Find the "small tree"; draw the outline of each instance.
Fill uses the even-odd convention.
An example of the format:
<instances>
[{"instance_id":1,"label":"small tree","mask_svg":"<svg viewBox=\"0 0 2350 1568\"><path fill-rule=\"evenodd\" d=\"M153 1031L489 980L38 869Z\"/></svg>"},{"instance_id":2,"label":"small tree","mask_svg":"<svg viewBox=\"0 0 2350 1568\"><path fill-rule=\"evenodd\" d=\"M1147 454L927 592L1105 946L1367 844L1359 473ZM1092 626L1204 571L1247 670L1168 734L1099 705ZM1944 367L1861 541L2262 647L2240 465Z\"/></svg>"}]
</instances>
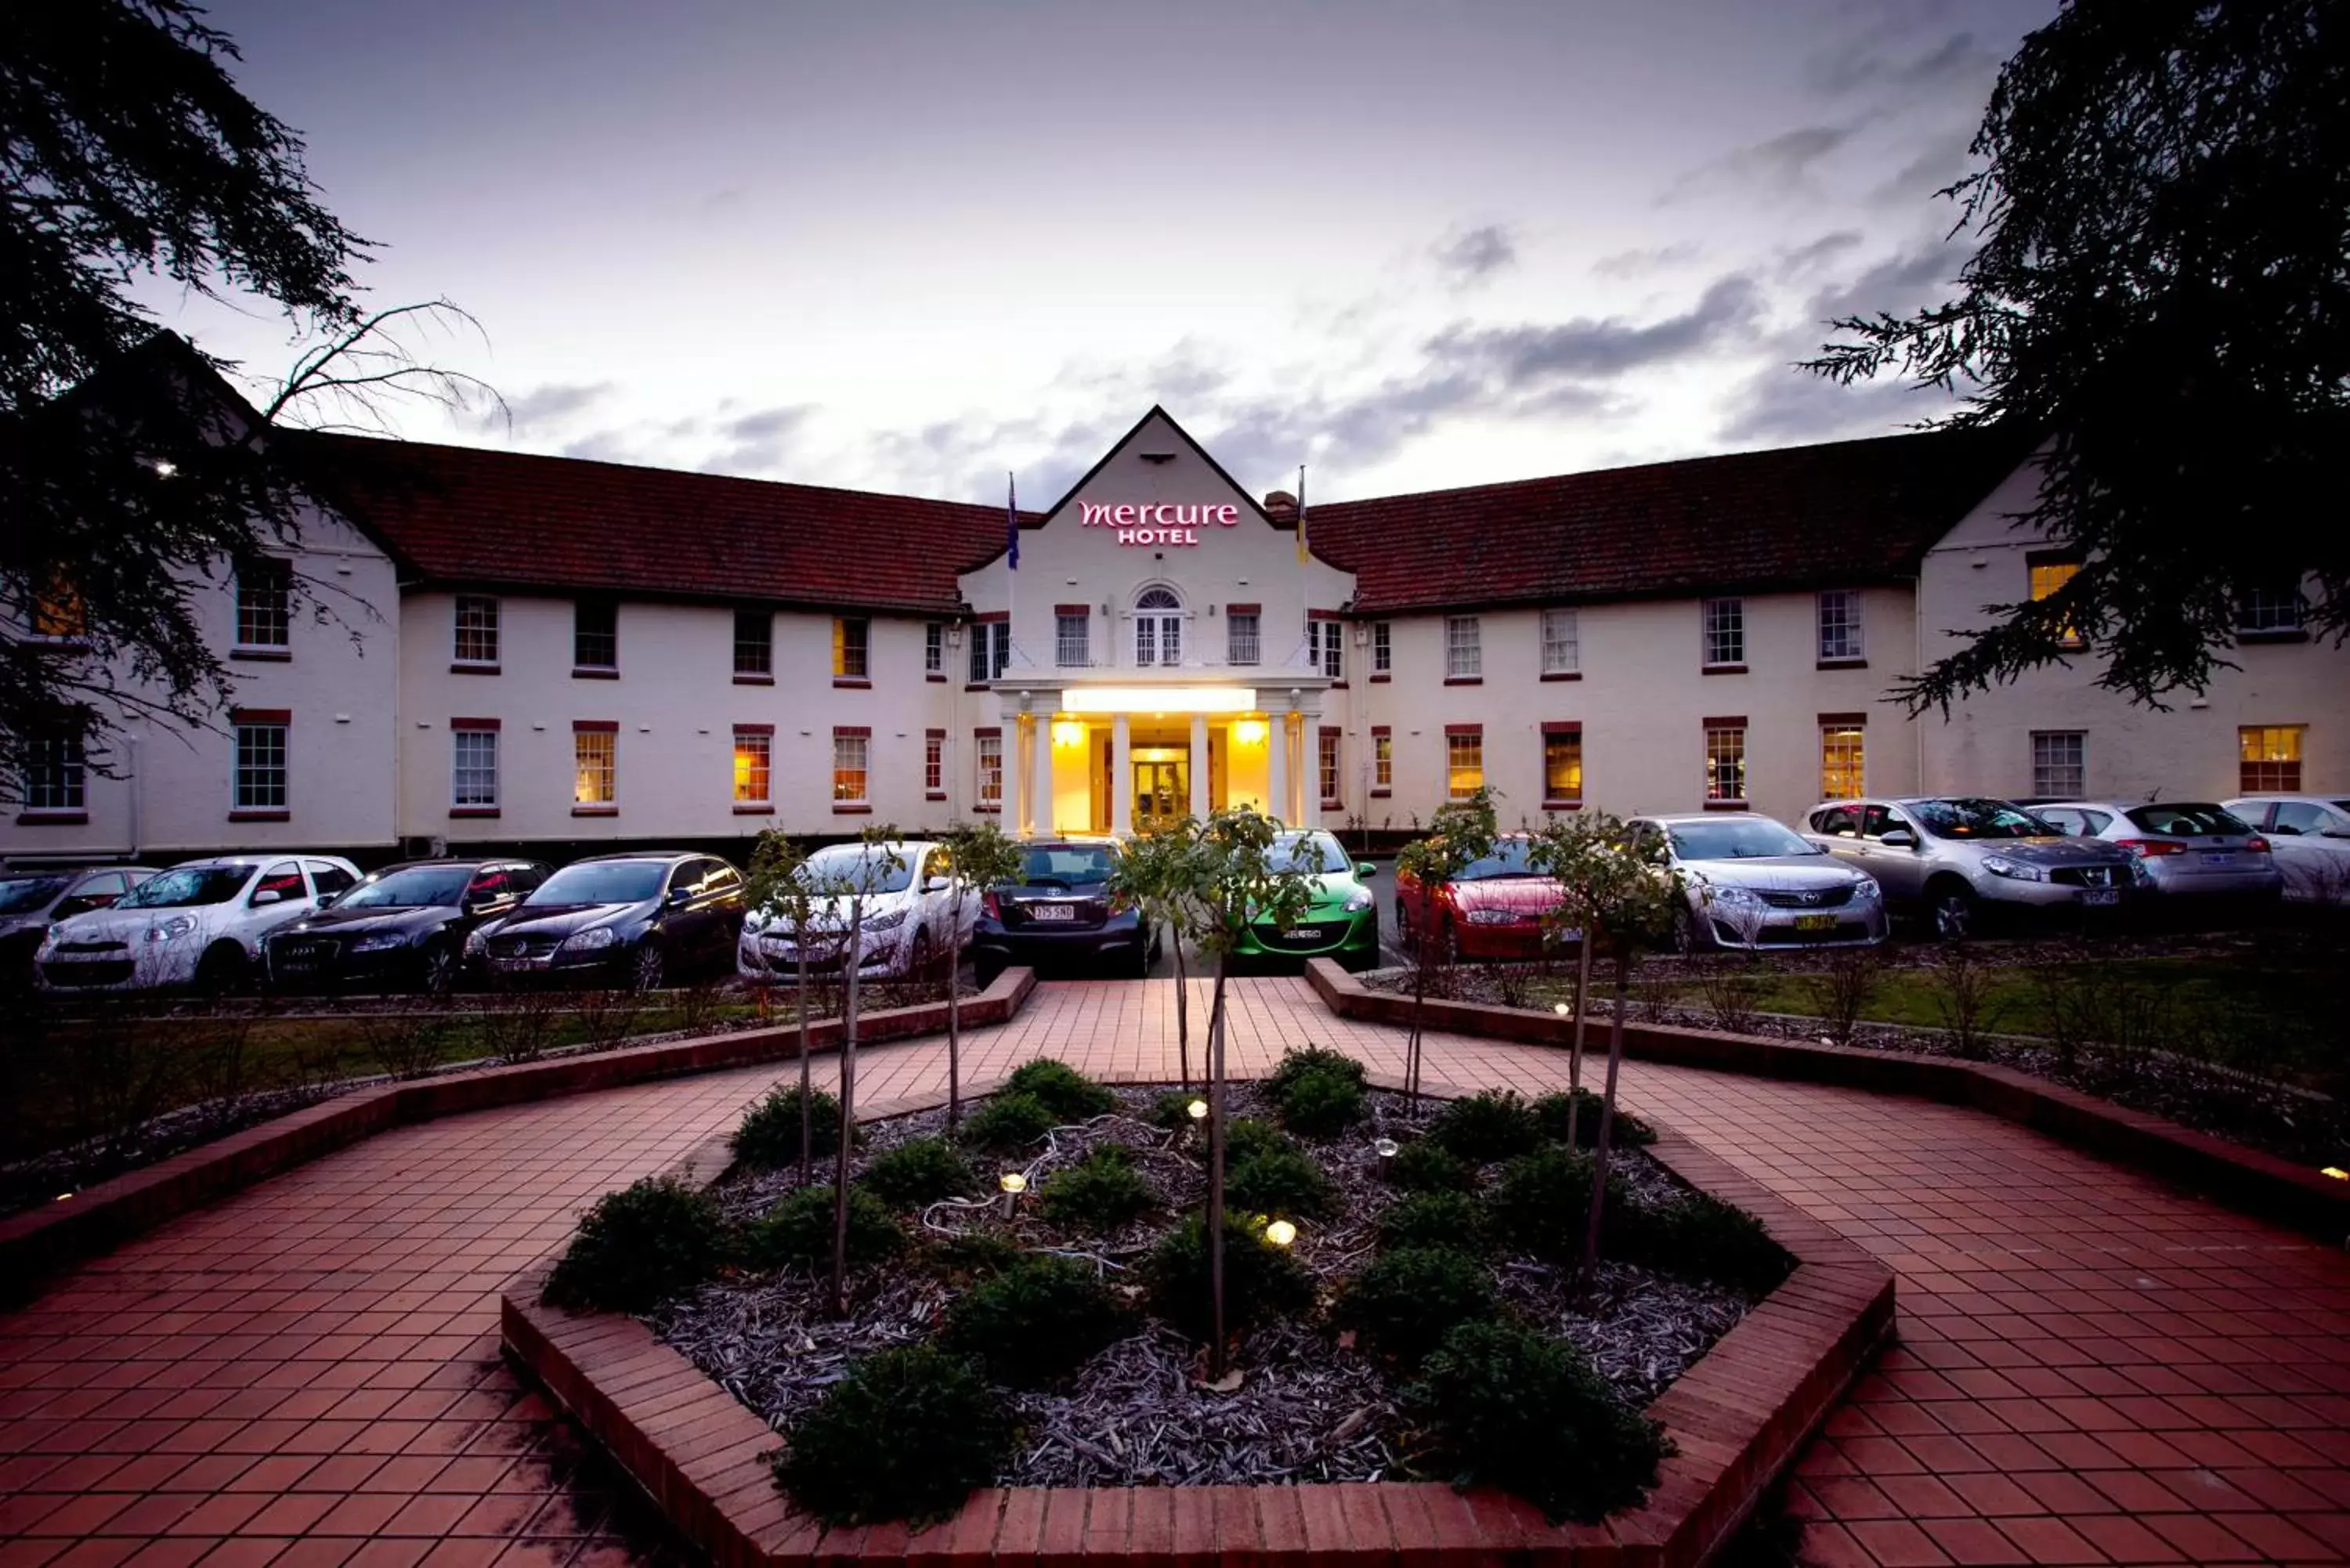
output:
<instances>
[{"instance_id":1,"label":"small tree","mask_svg":"<svg viewBox=\"0 0 2350 1568\"><path fill-rule=\"evenodd\" d=\"M810 1048L809 938L818 895L805 850L782 832L768 829L761 834L754 847L746 885L746 904L756 914L790 925L798 974L795 1011L797 1016L802 1129L799 1179L806 1186L811 1175L814 1142Z\"/></svg>"},{"instance_id":2,"label":"small tree","mask_svg":"<svg viewBox=\"0 0 2350 1568\"><path fill-rule=\"evenodd\" d=\"M1395 866L1399 881L1407 874L1423 889L1446 884L1472 864L1493 854L1499 831L1492 792L1482 785L1465 799L1449 802L1436 812L1428 835L1403 846ZM1416 1104L1419 1096L1421 1049L1428 975L1432 961L1449 961L1450 952L1438 950L1434 933L1422 923L1410 947L1413 971L1413 1012L1407 1046L1406 1091Z\"/></svg>"},{"instance_id":3,"label":"small tree","mask_svg":"<svg viewBox=\"0 0 2350 1568\"><path fill-rule=\"evenodd\" d=\"M1569 1149L1578 1147L1581 1073L1585 1049L1595 950L1589 912L1574 875L1586 820L1579 816L1553 822L1533 838L1527 854L1530 866L1558 881L1561 898L1545 916L1545 940L1564 942L1571 937L1577 949L1573 993L1566 1139Z\"/></svg>"},{"instance_id":4,"label":"small tree","mask_svg":"<svg viewBox=\"0 0 2350 1568\"><path fill-rule=\"evenodd\" d=\"M1201 824L1188 815L1173 826L1128 841L1109 885L1112 895L1134 900L1149 919L1164 929L1174 961L1179 1044L1179 1080L1187 1090L1190 1085L1188 1036L1188 986L1182 942L1197 924L1196 912L1188 900L1194 871L1189 862L1198 850Z\"/></svg>"},{"instance_id":5,"label":"small tree","mask_svg":"<svg viewBox=\"0 0 2350 1568\"><path fill-rule=\"evenodd\" d=\"M947 992L949 1092L947 1134L951 1139L961 1124L959 1058L960 1038L960 941L967 901L972 895L1017 879L1023 872L1023 851L993 822L953 827L945 841L951 861L953 876L948 949Z\"/></svg>"},{"instance_id":6,"label":"small tree","mask_svg":"<svg viewBox=\"0 0 2350 1568\"><path fill-rule=\"evenodd\" d=\"M839 1074L840 1120L835 1178L835 1230L831 1280L831 1308L836 1318L847 1316L846 1278L847 1266L850 1200L849 1165L855 1132L855 1079L859 1008L859 975L865 898L884 887L893 874L905 869L905 861L894 846L899 834L894 823L868 827L859 836L858 850L840 871L819 879L837 889L832 897L847 898L847 914L840 961L845 973Z\"/></svg>"}]
</instances>

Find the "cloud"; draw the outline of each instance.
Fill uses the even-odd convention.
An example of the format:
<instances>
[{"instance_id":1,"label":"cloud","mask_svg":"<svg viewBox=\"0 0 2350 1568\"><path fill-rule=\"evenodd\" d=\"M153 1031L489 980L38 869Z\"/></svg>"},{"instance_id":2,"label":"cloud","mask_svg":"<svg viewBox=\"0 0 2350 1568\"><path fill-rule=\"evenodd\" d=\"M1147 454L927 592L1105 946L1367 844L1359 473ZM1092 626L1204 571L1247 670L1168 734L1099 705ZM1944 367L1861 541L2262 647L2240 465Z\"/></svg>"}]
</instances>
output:
<instances>
[{"instance_id":1,"label":"cloud","mask_svg":"<svg viewBox=\"0 0 2350 1568\"><path fill-rule=\"evenodd\" d=\"M1517 389L1564 379L1607 379L1707 348L1752 325L1760 312L1760 296L1752 279L1736 273L1716 281L1689 311L1649 323L1637 324L1620 317L1578 318L1559 324L1475 328L1457 323L1428 341L1430 358L1466 368Z\"/></svg>"},{"instance_id":2,"label":"cloud","mask_svg":"<svg viewBox=\"0 0 2350 1568\"><path fill-rule=\"evenodd\" d=\"M1754 189L1772 195L1785 195L1804 187L1814 166L1847 144L1860 129L1863 121L1847 124L1803 126L1737 150L1678 177L1657 200L1658 206L1669 205L1703 193L1729 189Z\"/></svg>"},{"instance_id":3,"label":"cloud","mask_svg":"<svg viewBox=\"0 0 2350 1568\"><path fill-rule=\"evenodd\" d=\"M717 425L715 433L727 443L698 464L703 472L737 474L759 474L780 467L809 419L817 411L816 404L780 405L725 420Z\"/></svg>"},{"instance_id":4,"label":"cloud","mask_svg":"<svg viewBox=\"0 0 2350 1568\"><path fill-rule=\"evenodd\" d=\"M1846 252L1866 243L1860 231L1846 229L1832 232L1804 244L1783 251L1776 261L1775 275L1780 281L1789 281L1813 272Z\"/></svg>"},{"instance_id":5,"label":"cloud","mask_svg":"<svg viewBox=\"0 0 2350 1568\"><path fill-rule=\"evenodd\" d=\"M617 389L613 382L546 384L506 400L513 429L561 425L609 397ZM484 417L484 428L501 422L494 417Z\"/></svg>"},{"instance_id":6,"label":"cloud","mask_svg":"<svg viewBox=\"0 0 2350 1568\"><path fill-rule=\"evenodd\" d=\"M1889 29L1846 42L1812 57L1805 68L1806 80L1815 90L1829 96L1844 96L1883 87L1910 93L1935 93L1946 88L1976 86L1994 72L1999 61L1967 31L1952 34L1919 52L1912 50L1913 37L1895 36Z\"/></svg>"},{"instance_id":7,"label":"cloud","mask_svg":"<svg viewBox=\"0 0 2350 1568\"><path fill-rule=\"evenodd\" d=\"M1901 317L1955 293L1953 281L1971 254L1970 248L1958 244L1929 243L1913 250L1882 259L1852 279L1819 290L1807 300L1804 312L1812 322L1824 323L1851 316L1887 313Z\"/></svg>"},{"instance_id":8,"label":"cloud","mask_svg":"<svg viewBox=\"0 0 2350 1568\"><path fill-rule=\"evenodd\" d=\"M1660 246L1630 249L1604 255L1592 264L1591 270L1595 275L1621 279L1637 279L1652 273L1666 270L1699 259L1703 253L1700 245L1688 242L1678 242Z\"/></svg>"},{"instance_id":9,"label":"cloud","mask_svg":"<svg viewBox=\"0 0 2350 1568\"><path fill-rule=\"evenodd\" d=\"M1789 364L1774 364L1754 373L1731 397L1730 412L1717 431L1721 441L1731 447L1800 443L1885 434L1955 410L1956 400L1935 389L1922 389L1906 381L1882 379L1845 387Z\"/></svg>"},{"instance_id":10,"label":"cloud","mask_svg":"<svg viewBox=\"0 0 2350 1568\"><path fill-rule=\"evenodd\" d=\"M1940 136L1866 194L1865 200L1872 206L1887 208L1922 203L1938 199L1939 193L1953 185L1978 167L1970 149L1975 132L1970 128ZM1955 222L1960 211L1956 203L1942 202Z\"/></svg>"},{"instance_id":11,"label":"cloud","mask_svg":"<svg viewBox=\"0 0 2350 1568\"><path fill-rule=\"evenodd\" d=\"M1516 264L1518 257L1515 241L1511 232L1501 224L1488 224L1451 235L1430 247L1430 253L1454 289L1473 288Z\"/></svg>"}]
</instances>

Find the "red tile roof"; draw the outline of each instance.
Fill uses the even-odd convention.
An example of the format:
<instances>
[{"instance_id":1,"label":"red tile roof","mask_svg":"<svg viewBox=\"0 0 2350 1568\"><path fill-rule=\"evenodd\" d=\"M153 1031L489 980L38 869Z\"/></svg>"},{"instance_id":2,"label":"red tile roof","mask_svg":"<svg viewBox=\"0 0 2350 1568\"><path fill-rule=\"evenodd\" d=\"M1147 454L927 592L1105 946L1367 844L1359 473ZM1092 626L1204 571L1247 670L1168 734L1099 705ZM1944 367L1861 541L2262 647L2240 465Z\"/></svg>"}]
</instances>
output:
<instances>
[{"instance_id":1,"label":"red tile roof","mask_svg":"<svg viewBox=\"0 0 2350 1568\"><path fill-rule=\"evenodd\" d=\"M2022 462L2033 443L2007 431L1937 431L1696 459L1313 507L1307 524L1315 554L1357 575L1356 610L1369 613L1532 601L1557 602L1757 591L1889 581L1914 575L1925 551Z\"/></svg>"}]
</instances>

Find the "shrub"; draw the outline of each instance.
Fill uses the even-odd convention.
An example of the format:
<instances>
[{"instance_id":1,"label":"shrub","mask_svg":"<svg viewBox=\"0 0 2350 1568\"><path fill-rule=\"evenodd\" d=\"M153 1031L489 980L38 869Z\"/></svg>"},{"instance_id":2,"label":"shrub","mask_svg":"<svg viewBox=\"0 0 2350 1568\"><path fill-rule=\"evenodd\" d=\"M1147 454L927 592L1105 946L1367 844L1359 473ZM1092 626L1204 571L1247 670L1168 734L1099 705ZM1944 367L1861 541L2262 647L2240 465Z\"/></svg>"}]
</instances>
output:
<instances>
[{"instance_id":1,"label":"shrub","mask_svg":"<svg viewBox=\"0 0 2350 1568\"><path fill-rule=\"evenodd\" d=\"M1019 1150L1045 1137L1059 1121L1050 1109L1032 1096L1014 1092L995 1094L964 1120L961 1137L974 1147L999 1151Z\"/></svg>"},{"instance_id":2,"label":"shrub","mask_svg":"<svg viewBox=\"0 0 2350 1568\"><path fill-rule=\"evenodd\" d=\"M774 1089L747 1113L730 1140L734 1156L749 1167L775 1169L796 1162L800 1158L802 1123L799 1089L795 1086ZM840 1108L836 1098L820 1091L811 1091L810 1101L813 1109L812 1150L816 1156L828 1155L837 1150Z\"/></svg>"},{"instance_id":3,"label":"shrub","mask_svg":"<svg viewBox=\"0 0 2350 1568\"><path fill-rule=\"evenodd\" d=\"M1236 1164L1228 1163L1224 1186L1226 1209L1295 1219L1327 1214L1336 1205L1336 1194L1326 1174L1312 1158L1295 1148L1278 1148L1257 1153Z\"/></svg>"},{"instance_id":4,"label":"shrub","mask_svg":"<svg viewBox=\"0 0 2350 1568\"><path fill-rule=\"evenodd\" d=\"M1382 1255L1347 1284L1335 1307L1336 1322L1355 1330L1378 1351L1412 1364L1428 1355L1458 1324L1492 1317L1496 1306L1492 1277L1483 1264L1470 1254L1448 1246L1406 1247Z\"/></svg>"},{"instance_id":5,"label":"shrub","mask_svg":"<svg viewBox=\"0 0 2350 1568\"><path fill-rule=\"evenodd\" d=\"M975 1189L977 1176L966 1159L941 1138L928 1137L910 1140L874 1158L858 1183L886 1203L902 1208L925 1205L948 1197L967 1195Z\"/></svg>"},{"instance_id":6,"label":"shrub","mask_svg":"<svg viewBox=\"0 0 2350 1568\"><path fill-rule=\"evenodd\" d=\"M1402 1392L1405 1409L1430 1428L1455 1470L1455 1485L1491 1484L1516 1493L1551 1515L1591 1521L1639 1500L1669 1448L1659 1425L1620 1405L1581 1352L1513 1324L1471 1321L1451 1330L1421 1366L1419 1378Z\"/></svg>"},{"instance_id":7,"label":"shrub","mask_svg":"<svg viewBox=\"0 0 2350 1568\"><path fill-rule=\"evenodd\" d=\"M1426 1138L1474 1166L1511 1158L1533 1149L1541 1140L1541 1129L1524 1098L1511 1091L1488 1091L1450 1103L1430 1126Z\"/></svg>"},{"instance_id":8,"label":"shrub","mask_svg":"<svg viewBox=\"0 0 2350 1568\"><path fill-rule=\"evenodd\" d=\"M1626 1213L1624 1251L1661 1271L1699 1277L1762 1295L1776 1287L1794 1267L1794 1260L1754 1217L1706 1193L1692 1193L1673 1202Z\"/></svg>"},{"instance_id":9,"label":"shrub","mask_svg":"<svg viewBox=\"0 0 2350 1568\"><path fill-rule=\"evenodd\" d=\"M570 1245L545 1283L543 1300L558 1306L639 1313L713 1276L728 1253L728 1229L710 1197L671 1178L647 1179L599 1199L585 1217Z\"/></svg>"},{"instance_id":10,"label":"shrub","mask_svg":"<svg viewBox=\"0 0 2350 1568\"><path fill-rule=\"evenodd\" d=\"M1315 1076L1335 1076L1348 1082L1360 1091L1367 1086L1367 1074L1362 1064L1342 1052L1309 1045L1289 1049L1264 1081L1266 1094L1279 1103L1300 1080Z\"/></svg>"},{"instance_id":11,"label":"shrub","mask_svg":"<svg viewBox=\"0 0 2350 1568\"><path fill-rule=\"evenodd\" d=\"M1265 1121L1254 1118L1235 1118L1230 1122L1225 1131L1225 1156L1227 1169L1267 1152L1295 1152L1297 1146Z\"/></svg>"},{"instance_id":12,"label":"shrub","mask_svg":"<svg viewBox=\"0 0 2350 1568\"><path fill-rule=\"evenodd\" d=\"M1284 1126L1304 1136L1324 1137L1336 1135L1361 1119L1365 1109L1365 1093L1357 1082L1336 1073L1314 1071L1294 1080L1275 1103Z\"/></svg>"},{"instance_id":13,"label":"shrub","mask_svg":"<svg viewBox=\"0 0 2350 1568\"><path fill-rule=\"evenodd\" d=\"M744 1254L752 1265L767 1269L802 1262L815 1268L827 1266L833 1254L836 1220L834 1188L811 1186L797 1189L745 1229ZM879 1198L854 1185L848 1190L847 1257L853 1266L891 1256L903 1248L908 1239Z\"/></svg>"},{"instance_id":14,"label":"shrub","mask_svg":"<svg viewBox=\"0 0 2350 1568\"><path fill-rule=\"evenodd\" d=\"M1313 1303L1315 1289L1315 1277L1285 1249L1266 1241L1260 1231L1243 1222L1227 1222L1224 1237L1226 1327L1232 1334L1257 1324L1302 1314ZM1190 1336L1204 1342L1211 1330L1209 1254L1205 1220L1195 1214L1164 1236L1145 1259L1141 1270L1153 1313Z\"/></svg>"},{"instance_id":15,"label":"shrub","mask_svg":"<svg viewBox=\"0 0 2350 1568\"><path fill-rule=\"evenodd\" d=\"M1550 1146L1509 1163L1487 1201L1494 1232L1513 1244L1537 1256L1561 1262L1578 1259L1587 1230L1594 1167L1589 1158ZM1603 1245L1620 1234L1629 1210L1629 1194L1620 1177L1611 1177L1604 1219Z\"/></svg>"},{"instance_id":16,"label":"shrub","mask_svg":"<svg viewBox=\"0 0 2350 1568\"><path fill-rule=\"evenodd\" d=\"M1482 1250L1486 1219L1482 1209L1471 1196L1454 1191L1416 1193L1399 1201L1381 1214L1376 1225L1380 1243L1384 1248L1451 1247L1464 1251Z\"/></svg>"},{"instance_id":17,"label":"shrub","mask_svg":"<svg viewBox=\"0 0 2350 1568\"><path fill-rule=\"evenodd\" d=\"M1027 1254L1011 1239L995 1231L972 1231L942 1237L929 1247L927 1256L933 1270L942 1275L967 1281L985 1278L1014 1266Z\"/></svg>"},{"instance_id":18,"label":"shrub","mask_svg":"<svg viewBox=\"0 0 2350 1568\"><path fill-rule=\"evenodd\" d=\"M1067 1258L1032 1255L962 1293L949 1309L941 1342L945 1347L976 1358L994 1381L1015 1386L1035 1386L1073 1371L1123 1332L1128 1320L1118 1302L1088 1263Z\"/></svg>"},{"instance_id":19,"label":"shrub","mask_svg":"<svg viewBox=\"0 0 2350 1568\"><path fill-rule=\"evenodd\" d=\"M970 1362L933 1346L917 1345L884 1351L857 1363L787 1434L788 1447L772 1460L777 1482L801 1509L832 1527L896 1521L928 1521L951 1515L973 1489L990 1483L1013 1434L1002 1399Z\"/></svg>"},{"instance_id":20,"label":"shrub","mask_svg":"<svg viewBox=\"0 0 2350 1568\"><path fill-rule=\"evenodd\" d=\"M1130 1155L1120 1145L1097 1147L1083 1161L1052 1175L1043 1185L1038 1204L1045 1218L1060 1229L1100 1235L1115 1231L1149 1210L1155 1201L1149 1187L1134 1168Z\"/></svg>"},{"instance_id":21,"label":"shrub","mask_svg":"<svg viewBox=\"0 0 2350 1568\"><path fill-rule=\"evenodd\" d=\"M1041 1104L1062 1123L1079 1122L1114 1111L1118 1103L1114 1092L1059 1061L1040 1057L1024 1064L1011 1075L1004 1085L1004 1091L1029 1096Z\"/></svg>"},{"instance_id":22,"label":"shrub","mask_svg":"<svg viewBox=\"0 0 2350 1568\"><path fill-rule=\"evenodd\" d=\"M1179 1090L1161 1093L1153 1102L1148 1117L1152 1124L1170 1132L1180 1132L1189 1128L1194 1124L1189 1107L1194 1101L1205 1097L1191 1092Z\"/></svg>"},{"instance_id":23,"label":"shrub","mask_svg":"<svg viewBox=\"0 0 2350 1568\"><path fill-rule=\"evenodd\" d=\"M1421 1138L1404 1145L1396 1156L1387 1161L1385 1175L1391 1183L1408 1191L1468 1191L1476 1186L1476 1172L1471 1167L1433 1143Z\"/></svg>"},{"instance_id":24,"label":"shrub","mask_svg":"<svg viewBox=\"0 0 2350 1568\"><path fill-rule=\"evenodd\" d=\"M1577 1089L1544 1096L1533 1103L1532 1109L1544 1138L1559 1144L1566 1143L1570 1099L1575 1106L1575 1147L1596 1149L1604 1103L1602 1096L1587 1089ZM1615 1117L1612 1140L1616 1147L1645 1146L1656 1141L1654 1128L1619 1106Z\"/></svg>"}]
</instances>

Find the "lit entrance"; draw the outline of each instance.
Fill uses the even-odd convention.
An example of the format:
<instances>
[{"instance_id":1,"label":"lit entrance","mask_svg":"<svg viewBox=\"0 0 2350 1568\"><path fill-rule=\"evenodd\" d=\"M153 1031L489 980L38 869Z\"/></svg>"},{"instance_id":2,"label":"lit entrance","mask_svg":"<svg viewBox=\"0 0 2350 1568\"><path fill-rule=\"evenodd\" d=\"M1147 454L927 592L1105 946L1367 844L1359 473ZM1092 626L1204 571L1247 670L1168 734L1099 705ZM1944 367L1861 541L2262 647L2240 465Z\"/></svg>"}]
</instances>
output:
<instances>
[{"instance_id":1,"label":"lit entrance","mask_svg":"<svg viewBox=\"0 0 2350 1568\"><path fill-rule=\"evenodd\" d=\"M1136 746L1131 753L1134 779L1134 831L1141 835L1174 827L1190 812L1189 748L1178 746Z\"/></svg>"}]
</instances>

